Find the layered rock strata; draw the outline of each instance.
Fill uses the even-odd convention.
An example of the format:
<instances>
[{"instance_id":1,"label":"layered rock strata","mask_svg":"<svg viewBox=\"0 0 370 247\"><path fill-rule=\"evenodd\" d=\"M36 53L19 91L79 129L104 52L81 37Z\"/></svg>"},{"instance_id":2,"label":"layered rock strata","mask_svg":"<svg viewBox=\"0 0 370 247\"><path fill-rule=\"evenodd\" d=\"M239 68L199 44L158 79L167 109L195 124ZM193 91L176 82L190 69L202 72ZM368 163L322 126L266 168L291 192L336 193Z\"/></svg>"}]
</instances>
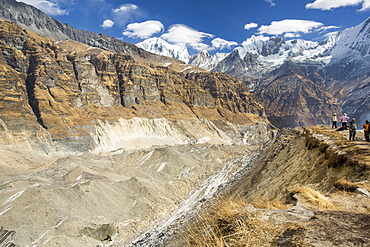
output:
<instances>
[{"instance_id":1,"label":"layered rock strata","mask_svg":"<svg viewBox=\"0 0 370 247\"><path fill-rule=\"evenodd\" d=\"M0 39L1 92L0 112L2 130L8 138L4 138L4 143L18 142L45 152L56 151L81 151L92 150L102 145L100 141L113 138L101 136L97 133L112 133L107 130L101 131L102 126L116 126L114 133L135 132L134 128L117 131L117 126L131 126L125 122L134 117L147 118L144 122L155 122L163 124L156 135L171 136L172 132L162 132L163 128L175 129L184 136L179 143L187 143L215 139L198 130L193 133L188 129L209 128L218 139L217 143L243 142L245 130L257 122L262 129L256 132L268 138L268 124L264 118L264 109L250 93L242 82L231 77L217 73L189 74L185 75L165 67L136 61L133 57L119 53L113 53L72 41L57 42L28 31L11 22L1 21ZM37 142L27 140L31 135ZM143 147L151 146L150 139ZM127 135L119 137L125 140Z\"/></svg>"}]
</instances>

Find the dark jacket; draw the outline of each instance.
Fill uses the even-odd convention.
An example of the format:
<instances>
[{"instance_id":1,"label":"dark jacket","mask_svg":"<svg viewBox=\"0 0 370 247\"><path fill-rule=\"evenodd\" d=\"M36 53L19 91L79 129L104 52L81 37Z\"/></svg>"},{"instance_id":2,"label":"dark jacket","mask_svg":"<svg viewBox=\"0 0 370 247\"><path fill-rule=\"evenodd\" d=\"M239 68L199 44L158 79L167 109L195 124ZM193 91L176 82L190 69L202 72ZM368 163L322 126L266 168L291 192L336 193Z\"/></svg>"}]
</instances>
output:
<instances>
[{"instance_id":1,"label":"dark jacket","mask_svg":"<svg viewBox=\"0 0 370 247\"><path fill-rule=\"evenodd\" d=\"M349 130L356 130L356 123L351 121L349 124Z\"/></svg>"}]
</instances>

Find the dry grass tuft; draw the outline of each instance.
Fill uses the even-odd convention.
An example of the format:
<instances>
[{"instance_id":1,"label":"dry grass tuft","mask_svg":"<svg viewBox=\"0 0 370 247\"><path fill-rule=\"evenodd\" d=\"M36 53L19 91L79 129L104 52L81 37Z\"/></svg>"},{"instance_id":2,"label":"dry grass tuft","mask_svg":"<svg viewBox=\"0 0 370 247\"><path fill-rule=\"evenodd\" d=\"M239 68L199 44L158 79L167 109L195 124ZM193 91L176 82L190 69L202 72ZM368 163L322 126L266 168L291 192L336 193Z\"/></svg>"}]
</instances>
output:
<instances>
[{"instance_id":1,"label":"dry grass tuft","mask_svg":"<svg viewBox=\"0 0 370 247\"><path fill-rule=\"evenodd\" d=\"M332 202L325 196L319 192L307 186L301 186L297 185L293 187L292 191L297 199L305 202L319 208L320 209L334 209L334 206Z\"/></svg>"},{"instance_id":2,"label":"dry grass tuft","mask_svg":"<svg viewBox=\"0 0 370 247\"><path fill-rule=\"evenodd\" d=\"M251 204L256 208L271 209L275 209L284 210L289 208L289 206L283 203L276 199L269 201L267 201L267 202L260 199L256 199L251 202Z\"/></svg>"},{"instance_id":3,"label":"dry grass tuft","mask_svg":"<svg viewBox=\"0 0 370 247\"><path fill-rule=\"evenodd\" d=\"M213 205L211 209L201 215L198 215L195 220L186 226L184 231L181 235L178 245L203 247L232 246L271 246L277 238L283 234L287 226L278 225L260 218L260 212L240 198L223 198Z\"/></svg>"},{"instance_id":4,"label":"dry grass tuft","mask_svg":"<svg viewBox=\"0 0 370 247\"><path fill-rule=\"evenodd\" d=\"M370 190L369 186L364 183L355 183L348 181L344 178L342 178L335 182L334 186L339 190L349 192L353 192L358 188L364 188L370 191L369 188Z\"/></svg>"}]
</instances>

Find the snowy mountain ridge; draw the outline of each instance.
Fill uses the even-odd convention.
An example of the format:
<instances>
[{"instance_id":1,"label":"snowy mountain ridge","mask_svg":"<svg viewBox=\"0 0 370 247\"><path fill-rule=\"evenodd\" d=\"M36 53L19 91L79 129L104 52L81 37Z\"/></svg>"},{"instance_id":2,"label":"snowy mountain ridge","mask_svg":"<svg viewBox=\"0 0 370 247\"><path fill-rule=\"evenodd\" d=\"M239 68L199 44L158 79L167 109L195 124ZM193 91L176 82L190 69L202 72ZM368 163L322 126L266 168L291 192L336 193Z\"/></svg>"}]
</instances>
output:
<instances>
[{"instance_id":1,"label":"snowy mountain ridge","mask_svg":"<svg viewBox=\"0 0 370 247\"><path fill-rule=\"evenodd\" d=\"M153 37L155 38L150 38L136 44L136 46L154 54L166 56L181 60L188 64L190 57L190 56L187 49L185 44L171 44L160 38Z\"/></svg>"},{"instance_id":2,"label":"snowy mountain ridge","mask_svg":"<svg viewBox=\"0 0 370 247\"><path fill-rule=\"evenodd\" d=\"M210 71L211 70L216 67L218 63L224 59L229 53L217 53L213 55L211 55L205 50L204 50L199 53L190 57L189 64L205 69Z\"/></svg>"},{"instance_id":3,"label":"snowy mountain ridge","mask_svg":"<svg viewBox=\"0 0 370 247\"><path fill-rule=\"evenodd\" d=\"M189 55L189 53L187 49L186 44L171 44L164 40L160 38L150 38L136 44L136 46L154 54L166 56L178 59L184 62L207 70L211 70L222 60L229 54L227 53L217 53L211 56L205 49L197 54L193 55Z\"/></svg>"},{"instance_id":4,"label":"snowy mountain ridge","mask_svg":"<svg viewBox=\"0 0 370 247\"><path fill-rule=\"evenodd\" d=\"M276 69L288 61L301 64L309 63L324 67L345 61L360 64L362 69L366 69L370 68L370 63L368 57L370 53L370 18L358 25L330 35L324 41L309 41L301 39L284 40L280 37L252 36L244 41L240 46L236 48L230 53L217 53L211 56L206 50L190 57L185 45L181 46L170 44L159 38L151 38L137 44L140 48L153 53L177 58L187 63L210 71L225 72L242 79L247 77L258 78L266 76L272 71Z\"/></svg>"}]
</instances>

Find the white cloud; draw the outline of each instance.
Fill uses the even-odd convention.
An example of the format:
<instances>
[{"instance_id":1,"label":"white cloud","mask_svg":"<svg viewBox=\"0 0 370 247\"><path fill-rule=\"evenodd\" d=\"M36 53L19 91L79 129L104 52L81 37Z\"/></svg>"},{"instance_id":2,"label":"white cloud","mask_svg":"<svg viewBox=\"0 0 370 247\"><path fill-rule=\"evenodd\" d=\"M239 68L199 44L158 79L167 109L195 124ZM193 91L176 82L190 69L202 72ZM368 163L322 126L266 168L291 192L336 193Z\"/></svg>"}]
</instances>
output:
<instances>
[{"instance_id":1,"label":"white cloud","mask_svg":"<svg viewBox=\"0 0 370 247\"><path fill-rule=\"evenodd\" d=\"M212 38L215 36L214 35L202 32L200 32L185 25L180 24L176 24L171 26L167 32L167 33L161 35L161 37L171 43L176 43L174 44L183 43L188 44L194 48L195 49L199 50L199 49L203 50L205 46L209 46L205 44L202 43L203 39L206 38Z\"/></svg>"},{"instance_id":2,"label":"white cloud","mask_svg":"<svg viewBox=\"0 0 370 247\"><path fill-rule=\"evenodd\" d=\"M253 23L245 24L244 29L248 30L254 28L258 27L258 25L259 24L255 23L251 22Z\"/></svg>"},{"instance_id":3,"label":"white cloud","mask_svg":"<svg viewBox=\"0 0 370 247\"><path fill-rule=\"evenodd\" d=\"M266 2L270 3L270 7L272 7L276 5L274 1L275 0L263 0Z\"/></svg>"},{"instance_id":4,"label":"white cloud","mask_svg":"<svg viewBox=\"0 0 370 247\"><path fill-rule=\"evenodd\" d=\"M112 9L112 15L111 17L115 23L116 24L121 27L125 26L129 23L137 20L142 18L145 14L142 11L137 5L131 4L124 4L117 7L119 8Z\"/></svg>"},{"instance_id":5,"label":"white cloud","mask_svg":"<svg viewBox=\"0 0 370 247\"><path fill-rule=\"evenodd\" d=\"M125 13L133 11L138 9L138 6L133 4L124 4L120 6L118 6L120 7L112 10L114 13Z\"/></svg>"},{"instance_id":6,"label":"white cloud","mask_svg":"<svg viewBox=\"0 0 370 247\"><path fill-rule=\"evenodd\" d=\"M49 15L59 16L62 15L68 15L68 10L64 9L62 9L60 5L57 1L45 0L17 0L18 2L22 2L33 6L39 9L45 13Z\"/></svg>"},{"instance_id":7,"label":"white cloud","mask_svg":"<svg viewBox=\"0 0 370 247\"><path fill-rule=\"evenodd\" d=\"M332 29L337 29L341 27L335 26L325 26L320 28L316 31L322 32Z\"/></svg>"},{"instance_id":8,"label":"white cloud","mask_svg":"<svg viewBox=\"0 0 370 247\"><path fill-rule=\"evenodd\" d=\"M112 20L108 19L106 20L104 20L102 25L100 26L103 27L105 29L111 28L114 24L114 22Z\"/></svg>"},{"instance_id":9,"label":"white cloud","mask_svg":"<svg viewBox=\"0 0 370 247\"><path fill-rule=\"evenodd\" d=\"M322 23L313 21L303 20L285 19L287 20L278 21L274 21L269 25L265 25L261 26L258 30L260 35L261 34L276 35L280 35L286 33L291 33L295 34L300 33L310 33L316 29L322 27L323 25Z\"/></svg>"},{"instance_id":10,"label":"white cloud","mask_svg":"<svg viewBox=\"0 0 370 247\"><path fill-rule=\"evenodd\" d=\"M300 34L290 33L285 33L284 36L286 38L297 38L301 36Z\"/></svg>"},{"instance_id":11,"label":"white cloud","mask_svg":"<svg viewBox=\"0 0 370 247\"><path fill-rule=\"evenodd\" d=\"M151 20L149 20L144 22L138 23L132 23L128 24L125 30L122 34L129 37L145 39L150 37L154 34L162 31L164 28L163 24L159 21Z\"/></svg>"},{"instance_id":12,"label":"white cloud","mask_svg":"<svg viewBox=\"0 0 370 247\"><path fill-rule=\"evenodd\" d=\"M210 48L210 46L206 44L202 43L197 43L195 44L189 44L193 49L198 51L209 50Z\"/></svg>"},{"instance_id":13,"label":"white cloud","mask_svg":"<svg viewBox=\"0 0 370 247\"><path fill-rule=\"evenodd\" d=\"M362 11L370 9L370 0L316 0L312 3L308 3L306 6L307 9L312 9L329 10L341 7L354 6L362 4L362 8L358 11Z\"/></svg>"},{"instance_id":14,"label":"white cloud","mask_svg":"<svg viewBox=\"0 0 370 247\"><path fill-rule=\"evenodd\" d=\"M238 44L237 42L233 41L228 41L220 38L216 38L212 40L211 43L214 48L220 50L227 49L231 49L232 46L237 46Z\"/></svg>"}]
</instances>

